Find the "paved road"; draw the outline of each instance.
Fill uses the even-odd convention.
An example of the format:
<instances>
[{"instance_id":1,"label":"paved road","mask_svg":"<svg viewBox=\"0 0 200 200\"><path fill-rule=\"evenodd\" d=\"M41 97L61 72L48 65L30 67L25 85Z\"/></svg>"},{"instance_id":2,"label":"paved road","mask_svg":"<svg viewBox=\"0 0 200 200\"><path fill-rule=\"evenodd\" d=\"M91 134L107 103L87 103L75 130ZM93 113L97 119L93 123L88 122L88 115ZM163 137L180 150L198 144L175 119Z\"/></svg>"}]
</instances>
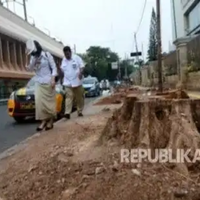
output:
<instances>
[{"instance_id":1,"label":"paved road","mask_svg":"<svg viewBox=\"0 0 200 200\"><path fill-rule=\"evenodd\" d=\"M15 145L32 135L36 132L35 130L37 126L38 123L33 120L29 120L25 122L22 124L17 124L12 118L8 116L7 111L7 107L5 106L0 106L0 153L1 153L14 145ZM94 100L94 98L87 98L85 101L86 106L89 102L90 102Z\"/></svg>"}]
</instances>

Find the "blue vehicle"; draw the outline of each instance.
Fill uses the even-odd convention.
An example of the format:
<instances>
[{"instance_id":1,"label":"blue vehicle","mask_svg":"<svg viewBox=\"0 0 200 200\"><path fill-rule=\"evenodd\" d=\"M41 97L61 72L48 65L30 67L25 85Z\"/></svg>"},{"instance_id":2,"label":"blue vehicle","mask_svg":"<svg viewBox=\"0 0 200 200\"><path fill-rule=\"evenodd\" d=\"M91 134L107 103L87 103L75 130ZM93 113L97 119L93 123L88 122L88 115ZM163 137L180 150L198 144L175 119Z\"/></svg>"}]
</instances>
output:
<instances>
[{"instance_id":1,"label":"blue vehicle","mask_svg":"<svg viewBox=\"0 0 200 200\"><path fill-rule=\"evenodd\" d=\"M100 86L98 79L95 77L87 77L89 78L84 78L83 83L83 87L85 91L85 96L88 97L95 97L100 96L101 93Z\"/></svg>"}]
</instances>

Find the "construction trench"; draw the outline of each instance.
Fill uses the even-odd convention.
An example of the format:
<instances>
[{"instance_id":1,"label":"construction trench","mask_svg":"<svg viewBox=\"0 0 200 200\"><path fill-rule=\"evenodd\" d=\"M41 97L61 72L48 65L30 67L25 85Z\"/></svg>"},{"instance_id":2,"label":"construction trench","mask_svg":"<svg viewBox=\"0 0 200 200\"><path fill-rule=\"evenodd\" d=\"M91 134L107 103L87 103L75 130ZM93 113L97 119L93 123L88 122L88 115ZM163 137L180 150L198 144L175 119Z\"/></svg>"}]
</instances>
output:
<instances>
[{"instance_id":1,"label":"construction trench","mask_svg":"<svg viewBox=\"0 0 200 200\"><path fill-rule=\"evenodd\" d=\"M153 152L157 149L172 149L173 158L177 156L177 149L190 150L189 157L192 161L196 155L196 150L200 148L200 99L191 99L184 90L179 89L165 92L160 94L155 91L142 91L137 88L131 88L119 88L110 96L102 99L93 106L101 107L101 112L97 114L85 117L83 121L77 120L70 122L70 128L66 129L66 124L60 125L56 133L50 133L32 141L26 151L20 152L4 161L1 161L0 176L0 199L5 200L80 200L84 199L91 200L159 200L163 199L168 200L178 199L187 200L200 200L200 164L198 159L195 163L186 162L178 163L151 163L146 160L141 163L120 163L120 149L149 149ZM110 105L116 105L116 108L110 110ZM56 142L57 144L51 145Z\"/></svg>"}]
</instances>

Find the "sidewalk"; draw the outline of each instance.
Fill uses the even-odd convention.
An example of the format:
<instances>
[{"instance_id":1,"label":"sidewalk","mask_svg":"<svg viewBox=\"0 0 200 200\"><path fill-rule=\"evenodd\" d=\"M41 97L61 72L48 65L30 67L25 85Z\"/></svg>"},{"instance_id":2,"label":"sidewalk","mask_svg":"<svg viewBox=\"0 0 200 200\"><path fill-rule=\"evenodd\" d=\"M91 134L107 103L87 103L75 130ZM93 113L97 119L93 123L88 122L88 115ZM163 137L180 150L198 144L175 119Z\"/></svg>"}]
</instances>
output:
<instances>
[{"instance_id":1,"label":"sidewalk","mask_svg":"<svg viewBox=\"0 0 200 200\"><path fill-rule=\"evenodd\" d=\"M101 163L107 164L106 168L109 170L114 161L112 160L113 152L108 153L112 147L106 148L97 144L107 121L112 115L112 110L120 106L120 104L111 106L105 105L93 105L105 95L88 104L84 110L84 117L77 117L77 113L74 113L71 120L67 120L63 119L55 124L54 129L46 132L38 133L28 139L11 150L0 155L1 160L0 161L0 194L6 194L4 199L13 199L20 200L22 197L27 200L40 199L45 196L45 198L50 200L57 199L69 199L67 198L61 198L64 192L74 186L82 196L81 188L86 186L83 184L89 176L95 179L95 174L100 174L99 169L102 169ZM77 197L75 200L88 199L84 197ZM94 185L91 181L91 186ZM95 186L99 185L97 182ZM109 107L109 109L103 110ZM40 196L41 198L36 198Z\"/></svg>"},{"instance_id":2,"label":"sidewalk","mask_svg":"<svg viewBox=\"0 0 200 200\"><path fill-rule=\"evenodd\" d=\"M37 140L40 136L44 135L48 135L48 133L53 132L57 132L57 128L58 130L61 125L61 127L67 125L65 124L70 124L75 122L83 120L84 122L84 119L91 115L95 115L102 112L105 108L109 107L109 111L110 111L116 108L116 106L120 106L118 105L99 105L101 106L93 105L101 99L105 97L111 95L108 93L104 93L102 96L93 101L92 101L86 105L83 112L84 116L83 118L77 118L77 114L76 112L72 113L71 118L71 120L66 122L66 119L62 119L56 122L54 126L55 128L51 131L50 132L36 133L32 136L28 138L16 145L12 147L4 152L0 154L0 160L1 160L14 154L26 148L31 141L33 140Z\"/></svg>"}]
</instances>

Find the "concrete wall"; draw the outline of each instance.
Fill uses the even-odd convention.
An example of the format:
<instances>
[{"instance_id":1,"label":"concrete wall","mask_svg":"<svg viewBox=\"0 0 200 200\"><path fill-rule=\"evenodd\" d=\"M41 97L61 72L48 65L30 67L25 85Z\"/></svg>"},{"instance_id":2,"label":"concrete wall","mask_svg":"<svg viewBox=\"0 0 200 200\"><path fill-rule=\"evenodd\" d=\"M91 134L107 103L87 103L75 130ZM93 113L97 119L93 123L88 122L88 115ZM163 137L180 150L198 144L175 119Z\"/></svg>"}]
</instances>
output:
<instances>
[{"instance_id":1,"label":"concrete wall","mask_svg":"<svg viewBox=\"0 0 200 200\"><path fill-rule=\"evenodd\" d=\"M164 83L167 87L171 88L175 88L178 82L178 75L174 75L170 76L166 76L165 78L165 82Z\"/></svg>"},{"instance_id":2,"label":"concrete wall","mask_svg":"<svg viewBox=\"0 0 200 200\"><path fill-rule=\"evenodd\" d=\"M28 39L34 39L41 43L42 46L56 56L61 57L63 56L62 50L64 46L60 43L51 38L47 35L35 27L25 21L20 17L8 10L2 6L0 6L0 32L18 40L22 42L24 42Z\"/></svg>"},{"instance_id":3,"label":"concrete wall","mask_svg":"<svg viewBox=\"0 0 200 200\"><path fill-rule=\"evenodd\" d=\"M192 72L188 74L187 79L186 85L188 90L198 90L199 92L200 88L200 72Z\"/></svg>"},{"instance_id":4,"label":"concrete wall","mask_svg":"<svg viewBox=\"0 0 200 200\"><path fill-rule=\"evenodd\" d=\"M170 0L171 2L171 14L172 18L171 16L172 22L172 41L175 41L177 38L184 37L186 33L185 32L184 24L183 7L181 1L182 0Z\"/></svg>"},{"instance_id":5,"label":"concrete wall","mask_svg":"<svg viewBox=\"0 0 200 200\"><path fill-rule=\"evenodd\" d=\"M199 23L198 23L194 25L196 26L191 28L189 22L188 15L194 8L197 3L199 3L199 0L169 0L171 1L171 5L172 27L172 40L174 41L179 38L184 37L188 35L193 35L200 30L199 25ZM195 11L197 14L194 14L194 16L192 19L195 23L198 17L198 11Z\"/></svg>"},{"instance_id":6,"label":"concrete wall","mask_svg":"<svg viewBox=\"0 0 200 200\"><path fill-rule=\"evenodd\" d=\"M172 52L167 55L163 55L162 70L164 71L162 72L163 78L163 86L169 88L175 88L179 82L180 83L181 83L184 88L188 90L200 91L200 68L191 68L191 61L197 64L197 66L200 64L199 49L197 48L200 41L200 35L197 36L192 36L181 38L178 39L175 44L176 44L176 51ZM157 66L157 62L155 61L156 62L151 62L150 61L149 66L144 66L141 71L142 81L141 85L146 86L151 86L155 87L158 85ZM192 53L192 60L188 59L190 58L191 51Z\"/></svg>"},{"instance_id":7,"label":"concrete wall","mask_svg":"<svg viewBox=\"0 0 200 200\"><path fill-rule=\"evenodd\" d=\"M139 85L140 83L140 75L139 70L136 70L135 72L130 75L130 77L132 80L134 85Z\"/></svg>"},{"instance_id":8,"label":"concrete wall","mask_svg":"<svg viewBox=\"0 0 200 200\"><path fill-rule=\"evenodd\" d=\"M185 88L189 90L199 91L200 89L200 72L190 72L192 73L188 73ZM147 78L147 68L143 68L142 71L142 86L148 86L146 87L156 86L158 82L158 78ZM168 88L176 88L176 86L179 81L178 75L173 75L171 76L165 76L163 82L164 86Z\"/></svg>"},{"instance_id":9,"label":"concrete wall","mask_svg":"<svg viewBox=\"0 0 200 200\"><path fill-rule=\"evenodd\" d=\"M1 33L0 34L0 78L19 79L28 79L34 75L34 73L31 73L26 70L27 58L25 51L25 47L26 48L24 43L17 40ZM57 67L59 67L61 62L61 59L52 54L56 63Z\"/></svg>"},{"instance_id":10,"label":"concrete wall","mask_svg":"<svg viewBox=\"0 0 200 200\"><path fill-rule=\"evenodd\" d=\"M190 73L189 73L187 78L186 85L186 89L190 90L199 91L200 89L200 72L192 72ZM178 77L177 75L173 75L171 76L167 76L165 79L165 83L168 87L173 88L175 88L177 83L178 83L179 79L178 81Z\"/></svg>"}]
</instances>

